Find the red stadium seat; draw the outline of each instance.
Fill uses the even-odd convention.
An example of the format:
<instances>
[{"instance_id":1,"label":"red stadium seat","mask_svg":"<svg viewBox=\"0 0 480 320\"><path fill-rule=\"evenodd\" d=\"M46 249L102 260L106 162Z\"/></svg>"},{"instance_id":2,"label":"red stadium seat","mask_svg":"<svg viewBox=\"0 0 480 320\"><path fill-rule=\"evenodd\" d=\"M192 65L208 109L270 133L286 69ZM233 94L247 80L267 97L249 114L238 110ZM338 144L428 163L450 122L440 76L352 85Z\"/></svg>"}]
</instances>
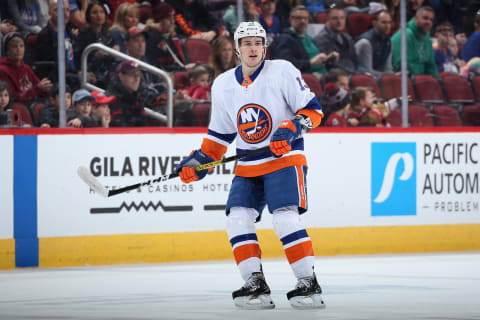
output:
<instances>
[{"instance_id":1,"label":"red stadium seat","mask_svg":"<svg viewBox=\"0 0 480 320\"><path fill-rule=\"evenodd\" d=\"M318 12L316 15L316 22L320 24L325 24L325 23L327 20L327 13L325 12Z\"/></svg>"},{"instance_id":2,"label":"red stadium seat","mask_svg":"<svg viewBox=\"0 0 480 320\"><path fill-rule=\"evenodd\" d=\"M465 126L480 126L480 105L470 105L468 106L463 106L462 111L463 119Z\"/></svg>"},{"instance_id":3,"label":"red stadium seat","mask_svg":"<svg viewBox=\"0 0 480 320\"><path fill-rule=\"evenodd\" d=\"M211 106L210 104L196 104L193 106L193 110L197 124L197 126L208 126L209 123Z\"/></svg>"},{"instance_id":4,"label":"red stadium seat","mask_svg":"<svg viewBox=\"0 0 480 320\"><path fill-rule=\"evenodd\" d=\"M207 64L209 57L212 48L209 42L199 39L187 39L184 45L187 56L188 55L190 63L202 63Z\"/></svg>"},{"instance_id":5,"label":"red stadium seat","mask_svg":"<svg viewBox=\"0 0 480 320\"><path fill-rule=\"evenodd\" d=\"M142 6L138 8L139 10L139 19L141 23L145 24L147 20L153 18L152 8L150 7L148 7Z\"/></svg>"},{"instance_id":6,"label":"red stadium seat","mask_svg":"<svg viewBox=\"0 0 480 320\"><path fill-rule=\"evenodd\" d=\"M397 107L396 109L392 110L387 117L386 120L391 126L392 127L401 127L402 125L402 116L401 109L400 111Z\"/></svg>"},{"instance_id":7,"label":"red stadium seat","mask_svg":"<svg viewBox=\"0 0 480 320\"><path fill-rule=\"evenodd\" d=\"M21 120L24 124L28 124L32 126L34 125L31 115L27 107L22 104L16 103L12 104L12 110L16 110L20 113L21 117Z\"/></svg>"},{"instance_id":8,"label":"red stadium seat","mask_svg":"<svg viewBox=\"0 0 480 320\"><path fill-rule=\"evenodd\" d=\"M31 110L33 111L33 119L35 123L37 126L42 125L39 122L39 115L40 111L44 106L44 104L42 103L38 103L34 104Z\"/></svg>"},{"instance_id":9,"label":"red stadium seat","mask_svg":"<svg viewBox=\"0 0 480 320\"><path fill-rule=\"evenodd\" d=\"M382 75L379 81L380 87L383 93L383 98L388 101L389 99L401 97L401 75ZM409 101L416 101L416 96L413 87L413 85L410 78L407 78L407 87L408 85L407 93L410 97Z\"/></svg>"},{"instance_id":10,"label":"red stadium seat","mask_svg":"<svg viewBox=\"0 0 480 320\"><path fill-rule=\"evenodd\" d=\"M462 76L453 74L446 74L441 77L445 90L447 98L450 103L460 103L464 104L469 103L473 103L475 99L473 91L468 79Z\"/></svg>"},{"instance_id":11,"label":"red stadium seat","mask_svg":"<svg viewBox=\"0 0 480 320\"><path fill-rule=\"evenodd\" d=\"M437 127L438 126L463 126L462 121L458 112L455 108L445 105L439 105L441 106L437 106L433 107L433 114L436 120Z\"/></svg>"},{"instance_id":12,"label":"red stadium seat","mask_svg":"<svg viewBox=\"0 0 480 320\"><path fill-rule=\"evenodd\" d=\"M373 19L373 16L367 13L362 13L352 12L347 15L346 19L346 23L348 32L354 39L371 28L371 23Z\"/></svg>"},{"instance_id":13,"label":"red stadium seat","mask_svg":"<svg viewBox=\"0 0 480 320\"><path fill-rule=\"evenodd\" d=\"M412 127L433 127L434 123L432 115L429 110L425 107L420 105L410 105L408 109L408 115L411 128Z\"/></svg>"},{"instance_id":14,"label":"red stadium seat","mask_svg":"<svg viewBox=\"0 0 480 320\"><path fill-rule=\"evenodd\" d=\"M474 76L471 80L471 83L475 94L476 96L477 101L480 101L480 75L476 75L478 76Z\"/></svg>"},{"instance_id":15,"label":"red stadium seat","mask_svg":"<svg viewBox=\"0 0 480 320\"><path fill-rule=\"evenodd\" d=\"M374 77L367 75L359 74L355 74L357 75L352 75L350 80L352 89L359 86L364 87L368 87L372 89L378 99L382 99L382 95L379 87Z\"/></svg>"},{"instance_id":16,"label":"red stadium seat","mask_svg":"<svg viewBox=\"0 0 480 320\"><path fill-rule=\"evenodd\" d=\"M178 89L183 89L190 86L188 77L188 73L185 71L178 71L174 73L174 84L173 84L175 89L180 90Z\"/></svg>"},{"instance_id":17,"label":"red stadium seat","mask_svg":"<svg viewBox=\"0 0 480 320\"><path fill-rule=\"evenodd\" d=\"M320 82L314 75L306 73L303 73L302 76L304 80L309 87L312 92L314 93L317 98L321 96L323 92Z\"/></svg>"},{"instance_id":18,"label":"red stadium seat","mask_svg":"<svg viewBox=\"0 0 480 320\"><path fill-rule=\"evenodd\" d=\"M413 79L413 84L416 90L417 97L419 102L426 103L444 103L446 100L440 84L436 78L430 75L416 75Z\"/></svg>"},{"instance_id":19,"label":"red stadium seat","mask_svg":"<svg viewBox=\"0 0 480 320\"><path fill-rule=\"evenodd\" d=\"M31 33L26 36L25 41L26 47L25 58L25 62L31 66L33 66L37 59L36 54L36 44L38 36L37 34L33 34Z\"/></svg>"}]
</instances>

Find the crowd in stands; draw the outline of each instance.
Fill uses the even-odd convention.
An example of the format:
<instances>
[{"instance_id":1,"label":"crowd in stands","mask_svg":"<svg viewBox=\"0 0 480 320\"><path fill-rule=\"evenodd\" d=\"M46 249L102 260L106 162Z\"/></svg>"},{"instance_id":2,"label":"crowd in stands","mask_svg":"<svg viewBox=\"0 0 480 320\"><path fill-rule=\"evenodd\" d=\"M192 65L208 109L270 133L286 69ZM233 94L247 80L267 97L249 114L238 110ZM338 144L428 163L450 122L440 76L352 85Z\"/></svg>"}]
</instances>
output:
<instances>
[{"instance_id":1,"label":"crowd in stands","mask_svg":"<svg viewBox=\"0 0 480 320\"><path fill-rule=\"evenodd\" d=\"M21 126L54 128L59 126L60 98L58 80L57 29L58 1L63 1L64 10L67 126L74 127L165 126L165 122L149 115L145 108L166 115L167 89L165 81L144 70L133 60L120 60L100 50L91 52L86 61L88 82L104 90L91 92L81 87L83 51L92 43L100 43L167 72L174 85L174 126L207 126L210 108L210 86L218 75L238 65L233 36L240 20L237 16L237 0L1 0L0 5L0 112L15 110L21 119ZM324 126L343 127L373 126L380 127L401 126L401 72L400 0L242 0L245 21L257 21L266 29L269 45L266 59L286 59L301 71L307 84L322 104L325 113ZM407 0L407 57L409 120L410 126L480 126L480 1L455 0Z\"/></svg>"}]
</instances>

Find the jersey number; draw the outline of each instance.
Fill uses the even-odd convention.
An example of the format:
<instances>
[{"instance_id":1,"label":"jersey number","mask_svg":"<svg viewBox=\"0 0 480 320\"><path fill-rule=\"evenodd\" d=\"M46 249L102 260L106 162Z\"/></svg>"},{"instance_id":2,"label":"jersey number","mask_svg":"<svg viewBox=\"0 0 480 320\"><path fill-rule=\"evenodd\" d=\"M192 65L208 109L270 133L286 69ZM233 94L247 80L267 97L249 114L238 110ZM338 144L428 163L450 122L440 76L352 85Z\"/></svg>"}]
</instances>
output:
<instances>
[{"instance_id":1,"label":"jersey number","mask_svg":"<svg viewBox=\"0 0 480 320\"><path fill-rule=\"evenodd\" d=\"M299 85L301 90L303 91L307 88L309 88L309 87L303 79L304 78L296 77L296 79Z\"/></svg>"}]
</instances>

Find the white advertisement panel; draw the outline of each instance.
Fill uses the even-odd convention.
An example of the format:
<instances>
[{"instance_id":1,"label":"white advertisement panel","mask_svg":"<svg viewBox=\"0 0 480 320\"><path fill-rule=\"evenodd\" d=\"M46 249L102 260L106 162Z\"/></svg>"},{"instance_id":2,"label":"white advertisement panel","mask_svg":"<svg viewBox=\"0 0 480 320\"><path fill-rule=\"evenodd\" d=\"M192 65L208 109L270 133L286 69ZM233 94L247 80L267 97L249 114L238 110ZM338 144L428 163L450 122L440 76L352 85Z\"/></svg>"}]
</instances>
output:
<instances>
[{"instance_id":1,"label":"white advertisement panel","mask_svg":"<svg viewBox=\"0 0 480 320\"><path fill-rule=\"evenodd\" d=\"M200 146L203 134L129 134L125 135L103 135L39 136L38 219L39 237L140 233L204 231L224 230L224 208L233 175L234 163L222 165L203 180L186 186L178 178L105 199L95 194L77 177L77 166L84 165L105 185L116 188L149 180L168 173L192 150ZM480 223L479 192L480 150L478 133L434 133L313 133L306 136L306 147L309 166L308 178L309 212L302 217L308 227L330 227ZM265 210L259 228L271 228L270 214ZM233 155L233 146L226 155Z\"/></svg>"},{"instance_id":2,"label":"white advertisement panel","mask_svg":"<svg viewBox=\"0 0 480 320\"><path fill-rule=\"evenodd\" d=\"M13 136L4 135L0 135L1 164L0 167L0 239L12 239L14 234L13 217Z\"/></svg>"}]
</instances>

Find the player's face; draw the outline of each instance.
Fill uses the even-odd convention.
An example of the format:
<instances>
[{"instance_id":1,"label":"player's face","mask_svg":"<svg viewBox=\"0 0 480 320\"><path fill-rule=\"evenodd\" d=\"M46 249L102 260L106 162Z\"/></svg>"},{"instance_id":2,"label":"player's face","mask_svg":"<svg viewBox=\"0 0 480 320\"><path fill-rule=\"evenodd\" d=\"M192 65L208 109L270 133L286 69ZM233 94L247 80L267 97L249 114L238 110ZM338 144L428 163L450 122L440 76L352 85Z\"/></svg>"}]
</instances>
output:
<instances>
[{"instance_id":1,"label":"player's face","mask_svg":"<svg viewBox=\"0 0 480 320\"><path fill-rule=\"evenodd\" d=\"M258 66L262 62L263 58L264 49L263 40L261 37L247 37L241 39L239 51L240 51L240 58L243 64L244 64L248 67L252 68Z\"/></svg>"}]
</instances>

